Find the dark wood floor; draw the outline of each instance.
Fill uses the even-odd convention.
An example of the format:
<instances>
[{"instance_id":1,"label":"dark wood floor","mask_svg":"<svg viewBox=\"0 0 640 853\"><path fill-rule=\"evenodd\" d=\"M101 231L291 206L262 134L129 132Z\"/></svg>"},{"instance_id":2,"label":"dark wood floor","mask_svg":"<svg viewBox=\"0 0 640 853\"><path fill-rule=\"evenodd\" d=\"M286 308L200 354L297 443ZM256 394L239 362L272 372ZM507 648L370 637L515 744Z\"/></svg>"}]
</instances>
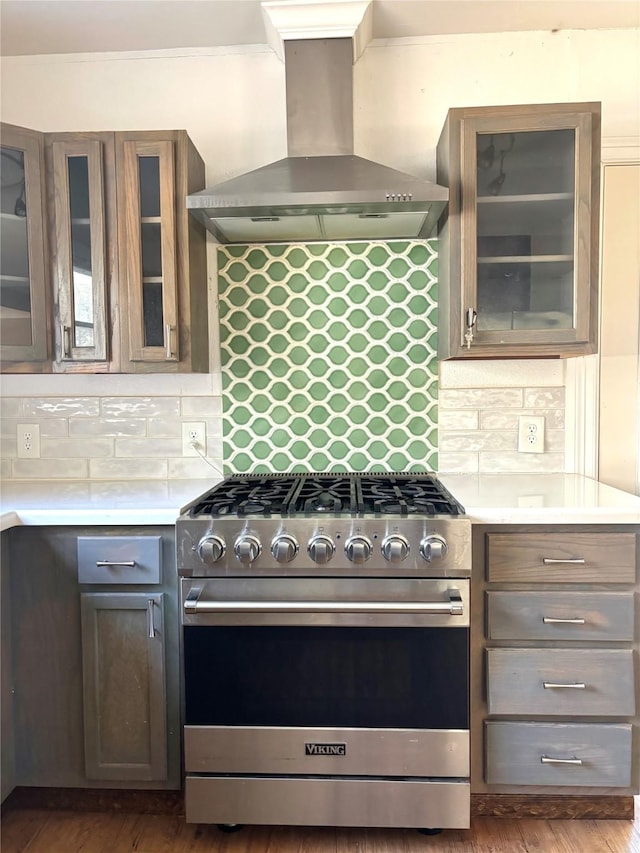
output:
<instances>
[{"instance_id":1,"label":"dark wood floor","mask_svg":"<svg viewBox=\"0 0 640 853\"><path fill-rule=\"evenodd\" d=\"M427 837L412 830L268 827L247 827L234 834L221 833L216 827L186 824L182 816L121 814L110 812L72 812L17 808L3 812L0 830L0 848L3 853L122 853L129 850L138 853L425 853L429 851L464 853L640 853L640 820L592 820L552 821L528 819L473 818L470 831L447 830L436 836Z\"/></svg>"}]
</instances>

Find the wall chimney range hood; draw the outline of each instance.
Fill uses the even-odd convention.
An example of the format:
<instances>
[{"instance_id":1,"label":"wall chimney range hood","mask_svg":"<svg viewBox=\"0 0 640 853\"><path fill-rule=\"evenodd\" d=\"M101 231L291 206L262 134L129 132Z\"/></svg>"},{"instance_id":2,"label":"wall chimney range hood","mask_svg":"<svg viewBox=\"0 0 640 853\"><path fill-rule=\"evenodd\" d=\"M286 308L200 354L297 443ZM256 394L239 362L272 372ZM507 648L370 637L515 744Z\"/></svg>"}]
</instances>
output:
<instances>
[{"instance_id":1,"label":"wall chimney range hood","mask_svg":"<svg viewBox=\"0 0 640 853\"><path fill-rule=\"evenodd\" d=\"M292 38L290 28L282 43L285 65L287 120L287 157L188 196L187 208L222 243L285 242L305 242L317 240L424 238L432 233L447 203L449 192L446 188L353 154L353 106L352 73L355 44L352 37ZM346 6L367 10L369 3L347 3ZM262 8L286 5L277 3L264 3Z\"/></svg>"}]
</instances>

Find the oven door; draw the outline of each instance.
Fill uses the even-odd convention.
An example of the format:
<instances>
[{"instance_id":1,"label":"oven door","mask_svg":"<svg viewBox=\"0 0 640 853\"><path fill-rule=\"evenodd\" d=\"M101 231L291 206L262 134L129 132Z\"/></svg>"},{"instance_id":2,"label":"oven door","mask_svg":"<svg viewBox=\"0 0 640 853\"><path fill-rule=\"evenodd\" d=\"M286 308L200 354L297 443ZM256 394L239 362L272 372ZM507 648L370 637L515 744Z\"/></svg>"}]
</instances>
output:
<instances>
[{"instance_id":1,"label":"oven door","mask_svg":"<svg viewBox=\"0 0 640 853\"><path fill-rule=\"evenodd\" d=\"M181 599L184 630L185 764L188 774L295 774L343 776L468 778L469 771L469 580L224 578L212 580L182 579Z\"/></svg>"}]
</instances>

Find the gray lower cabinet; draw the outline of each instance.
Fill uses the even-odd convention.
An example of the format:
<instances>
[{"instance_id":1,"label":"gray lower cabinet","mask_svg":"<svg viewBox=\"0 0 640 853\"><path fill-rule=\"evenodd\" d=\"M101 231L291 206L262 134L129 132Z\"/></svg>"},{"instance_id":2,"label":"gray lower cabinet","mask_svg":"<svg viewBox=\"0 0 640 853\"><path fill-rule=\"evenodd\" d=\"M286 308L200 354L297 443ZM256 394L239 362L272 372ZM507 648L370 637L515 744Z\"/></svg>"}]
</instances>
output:
<instances>
[{"instance_id":1,"label":"gray lower cabinet","mask_svg":"<svg viewBox=\"0 0 640 853\"><path fill-rule=\"evenodd\" d=\"M9 530L12 696L12 730L15 755L13 782L15 786L178 789L181 785L179 629L174 527L23 527ZM78 579L85 555L78 542L86 540L94 567L100 569L87 584ZM143 547L130 554L129 548L144 539ZM3 761L6 741L3 718ZM134 567L118 564L134 562Z\"/></svg>"},{"instance_id":2,"label":"gray lower cabinet","mask_svg":"<svg viewBox=\"0 0 640 853\"><path fill-rule=\"evenodd\" d=\"M87 780L166 780L167 766L163 594L140 593L86 593L81 595L85 765Z\"/></svg>"},{"instance_id":3,"label":"gray lower cabinet","mask_svg":"<svg viewBox=\"0 0 640 853\"><path fill-rule=\"evenodd\" d=\"M511 793L637 793L640 776L640 689L637 659L640 648L638 602L638 555L640 551L639 525L590 525L514 526L485 527L474 531L475 588L472 592L472 606L485 617L482 635L472 633L472 684L477 692L472 698L472 743L477 744L472 759L472 789L476 792Z\"/></svg>"},{"instance_id":4,"label":"gray lower cabinet","mask_svg":"<svg viewBox=\"0 0 640 853\"><path fill-rule=\"evenodd\" d=\"M0 802L4 801L15 785L13 722L13 680L11 624L10 576L9 541L8 533L3 533L1 538L0 575L1 579L0 594L0 693L1 697L0 718L0 756L1 760L0 775Z\"/></svg>"}]
</instances>

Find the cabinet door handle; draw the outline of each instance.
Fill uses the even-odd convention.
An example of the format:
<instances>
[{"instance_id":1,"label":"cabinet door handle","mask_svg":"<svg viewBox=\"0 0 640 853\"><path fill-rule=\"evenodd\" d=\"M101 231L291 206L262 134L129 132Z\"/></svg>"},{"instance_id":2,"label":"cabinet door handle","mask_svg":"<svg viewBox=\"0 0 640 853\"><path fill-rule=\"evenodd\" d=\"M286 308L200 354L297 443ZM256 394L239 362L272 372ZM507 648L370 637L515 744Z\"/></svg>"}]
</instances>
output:
<instances>
[{"instance_id":1,"label":"cabinet door handle","mask_svg":"<svg viewBox=\"0 0 640 853\"><path fill-rule=\"evenodd\" d=\"M580 565L584 565L586 561L584 558L561 559L551 558L543 558L543 564L546 565L563 564Z\"/></svg>"},{"instance_id":2,"label":"cabinet door handle","mask_svg":"<svg viewBox=\"0 0 640 853\"><path fill-rule=\"evenodd\" d=\"M548 682L544 681L543 684L544 689L586 689L586 684L578 682L572 683L562 683Z\"/></svg>"},{"instance_id":3,"label":"cabinet door handle","mask_svg":"<svg viewBox=\"0 0 640 853\"><path fill-rule=\"evenodd\" d=\"M166 358L170 360L173 356L171 338L172 332L175 327L167 323L165 326L166 354Z\"/></svg>"},{"instance_id":4,"label":"cabinet door handle","mask_svg":"<svg viewBox=\"0 0 640 853\"><path fill-rule=\"evenodd\" d=\"M585 624L585 619L580 617L572 618L559 618L543 616L542 623L549 624L576 624L581 625Z\"/></svg>"},{"instance_id":5,"label":"cabinet door handle","mask_svg":"<svg viewBox=\"0 0 640 853\"><path fill-rule=\"evenodd\" d=\"M583 760L575 757L567 759L555 758L544 755L541 758L541 763L546 764L578 765L579 766L583 764Z\"/></svg>"},{"instance_id":6,"label":"cabinet door handle","mask_svg":"<svg viewBox=\"0 0 640 853\"><path fill-rule=\"evenodd\" d=\"M62 324L61 327L61 334L62 342L63 358L71 358L71 331L70 326Z\"/></svg>"},{"instance_id":7,"label":"cabinet door handle","mask_svg":"<svg viewBox=\"0 0 640 853\"><path fill-rule=\"evenodd\" d=\"M109 561L105 560L103 561L96 561L96 567L135 567L136 565L135 561Z\"/></svg>"},{"instance_id":8,"label":"cabinet door handle","mask_svg":"<svg viewBox=\"0 0 640 853\"><path fill-rule=\"evenodd\" d=\"M154 603L155 603L153 599L149 599L148 602L147 612L148 620L148 635L149 639L154 639L155 635L154 618Z\"/></svg>"}]
</instances>

